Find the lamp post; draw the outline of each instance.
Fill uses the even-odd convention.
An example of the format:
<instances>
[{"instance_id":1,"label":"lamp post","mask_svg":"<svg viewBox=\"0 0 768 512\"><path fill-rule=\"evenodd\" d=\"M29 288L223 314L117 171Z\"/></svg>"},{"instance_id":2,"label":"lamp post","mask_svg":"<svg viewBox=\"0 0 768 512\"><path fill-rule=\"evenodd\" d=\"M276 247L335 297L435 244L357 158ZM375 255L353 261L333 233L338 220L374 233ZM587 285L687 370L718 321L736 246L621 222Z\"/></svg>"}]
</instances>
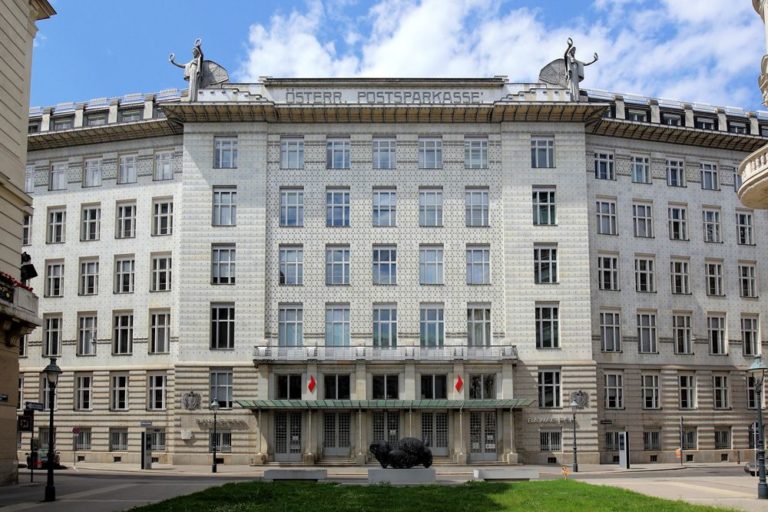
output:
<instances>
[{"instance_id":1,"label":"lamp post","mask_svg":"<svg viewBox=\"0 0 768 512\"><path fill-rule=\"evenodd\" d=\"M758 488L758 499L768 499L768 486L766 482L765 450L764 431L762 408L762 394L765 377L765 373L768 368L761 358L755 360L748 370L754 381L757 406L757 462L759 479Z\"/></svg>"},{"instance_id":2,"label":"lamp post","mask_svg":"<svg viewBox=\"0 0 768 512\"><path fill-rule=\"evenodd\" d=\"M572 472L574 473L578 472L577 447L577 439L576 432L577 434L576 411L585 407L588 399L588 396L586 392L580 390L573 393L572 392L570 405L572 409L573 445L573 457Z\"/></svg>"},{"instance_id":3,"label":"lamp post","mask_svg":"<svg viewBox=\"0 0 768 512\"><path fill-rule=\"evenodd\" d=\"M214 417L213 426L213 441L212 439L213 450L212 473L217 473L217 433L217 412L219 408L219 404L218 400L214 399L211 403L209 407L213 412Z\"/></svg>"},{"instance_id":4,"label":"lamp post","mask_svg":"<svg viewBox=\"0 0 768 512\"><path fill-rule=\"evenodd\" d=\"M56 363L56 358L50 358L50 362L41 373L45 376L49 385L49 389L48 404L50 413L49 420L49 425L47 467L47 479L45 491L44 501L49 502L56 500L56 492L54 484L54 466L55 450L54 417L55 389L60 375L62 371Z\"/></svg>"}]
</instances>

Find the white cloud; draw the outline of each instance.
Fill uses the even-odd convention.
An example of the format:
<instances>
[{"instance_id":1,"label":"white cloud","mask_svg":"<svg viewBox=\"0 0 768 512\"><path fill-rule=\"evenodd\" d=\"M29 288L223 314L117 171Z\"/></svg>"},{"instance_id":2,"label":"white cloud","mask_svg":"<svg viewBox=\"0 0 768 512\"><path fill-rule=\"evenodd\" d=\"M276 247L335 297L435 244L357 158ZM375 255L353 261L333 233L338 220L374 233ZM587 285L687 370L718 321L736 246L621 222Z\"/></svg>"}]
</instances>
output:
<instances>
[{"instance_id":1,"label":"white cloud","mask_svg":"<svg viewBox=\"0 0 768 512\"><path fill-rule=\"evenodd\" d=\"M304 10L274 15L266 26L255 23L250 29L248 55L237 75L242 81L253 80L261 76L311 76L447 77L508 75L512 81L535 81L541 66L562 55L567 37L574 37L580 59L588 61L595 50L600 56L599 63L589 68L584 87L729 105L747 105L758 96L755 79L763 49L762 21L747 2L727 2L720 0L597 0L585 15L555 25L545 22L539 10L506 7L500 0L377 0L361 20L340 19L339 0L325 6L318 0L312 0Z\"/></svg>"}]
</instances>

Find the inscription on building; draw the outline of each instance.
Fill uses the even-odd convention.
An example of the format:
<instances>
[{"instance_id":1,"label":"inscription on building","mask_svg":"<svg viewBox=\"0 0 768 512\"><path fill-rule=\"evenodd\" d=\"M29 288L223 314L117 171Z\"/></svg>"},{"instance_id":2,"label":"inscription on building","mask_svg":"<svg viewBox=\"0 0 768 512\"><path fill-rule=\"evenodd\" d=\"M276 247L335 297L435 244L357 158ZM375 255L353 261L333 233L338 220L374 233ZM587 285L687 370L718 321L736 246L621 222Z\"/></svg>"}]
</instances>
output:
<instances>
[{"instance_id":1,"label":"inscription on building","mask_svg":"<svg viewBox=\"0 0 768 512\"><path fill-rule=\"evenodd\" d=\"M463 90L389 89L355 90L347 89L337 90L284 88L286 89L269 89L275 101L290 104L344 105L348 104L387 105L423 104L427 105L442 104L473 104L487 102L485 91L477 90Z\"/></svg>"}]
</instances>

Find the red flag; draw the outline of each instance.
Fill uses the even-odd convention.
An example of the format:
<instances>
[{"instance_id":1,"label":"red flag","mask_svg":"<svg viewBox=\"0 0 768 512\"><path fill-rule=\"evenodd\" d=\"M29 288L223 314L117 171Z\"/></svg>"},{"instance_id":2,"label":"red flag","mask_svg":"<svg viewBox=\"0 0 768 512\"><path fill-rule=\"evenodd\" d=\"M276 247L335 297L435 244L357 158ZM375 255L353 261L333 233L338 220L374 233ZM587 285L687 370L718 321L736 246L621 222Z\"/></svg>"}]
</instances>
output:
<instances>
[{"instance_id":1,"label":"red flag","mask_svg":"<svg viewBox=\"0 0 768 512\"><path fill-rule=\"evenodd\" d=\"M463 387L463 381L460 375L457 378L455 386L456 391L460 392Z\"/></svg>"},{"instance_id":2,"label":"red flag","mask_svg":"<svg viewBox=\"0 0 768 512\"><path fill-rule=\"evenodd\" d=\"M315 376L310 376L310 378L308 384L308 390L311 392L313 392L316 386L316 381L314 377Z\"/></svg>"}]
</instances>

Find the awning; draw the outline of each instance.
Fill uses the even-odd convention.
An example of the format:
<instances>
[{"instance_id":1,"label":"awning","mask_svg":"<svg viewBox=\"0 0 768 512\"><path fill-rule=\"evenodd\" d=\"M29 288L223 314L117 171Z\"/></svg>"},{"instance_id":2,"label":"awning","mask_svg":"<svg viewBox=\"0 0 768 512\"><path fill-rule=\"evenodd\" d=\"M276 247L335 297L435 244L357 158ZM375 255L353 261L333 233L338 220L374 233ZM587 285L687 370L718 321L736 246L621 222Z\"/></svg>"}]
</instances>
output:
<instances>
[{"instance_id":1,"label":"awning","mask_svg":"<svg viewBox=\"0 0 768 512\"><path fill-rule=\"evenodd\" d=\"M237 404L244 408L255 410L292 410L351 409L355 410L388 409L410 410L415 409L448 409L455 410L462 409L469 410L492 409L519 409L533 404L533 399L497 399L475 400L457 400L437 399L435 400L236 400Z\"/></svg>"}]
</instances>

